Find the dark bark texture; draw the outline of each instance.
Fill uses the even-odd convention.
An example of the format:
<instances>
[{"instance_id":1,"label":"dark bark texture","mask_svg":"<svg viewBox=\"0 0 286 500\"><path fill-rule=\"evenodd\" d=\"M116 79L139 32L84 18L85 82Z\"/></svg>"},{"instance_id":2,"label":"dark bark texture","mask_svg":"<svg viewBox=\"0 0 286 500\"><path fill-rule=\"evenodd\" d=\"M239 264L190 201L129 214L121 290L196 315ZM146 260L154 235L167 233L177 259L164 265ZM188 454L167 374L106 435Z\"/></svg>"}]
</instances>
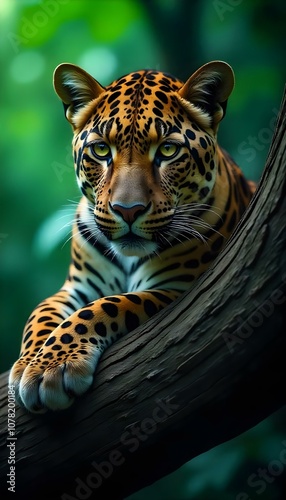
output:
<instances>
[{"instance_id":1,"label":"dark bark texture","mask_svg":"<svg viewBox=\"0 0 286 500\"><path fill-rule=\"evenodd\" d=\"M286 202L285 198L286 186L286 105L284 96L280 115L265 169L255 197L233 236L210 270L199 280L193 289L141 327L116 343L105 353L99 365L92 390L65 412L35 416L16 407L16 492L12 498L63 500L95 498L121 499L173 471L195 456L247 430L285 404L286 356ZM7 424L7 372L0 377L1 437L1 453L0 484L1 498L7 498L8 458L9 454Z\"/></svg>"}]
</instances>

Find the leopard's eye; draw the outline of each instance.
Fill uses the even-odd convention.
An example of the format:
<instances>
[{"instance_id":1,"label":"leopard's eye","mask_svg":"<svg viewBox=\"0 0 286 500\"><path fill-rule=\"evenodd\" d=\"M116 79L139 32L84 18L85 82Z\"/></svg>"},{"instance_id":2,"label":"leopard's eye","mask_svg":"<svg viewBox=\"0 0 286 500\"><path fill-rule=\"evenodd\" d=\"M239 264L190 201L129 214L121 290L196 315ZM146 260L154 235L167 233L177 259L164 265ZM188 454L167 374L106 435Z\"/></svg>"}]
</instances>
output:
<instances>
[{"instance_id":1,"label":"leopard's eye","mask_svg":"<svg viewBox=\"0 0 286 500\"><path fill-rule=\"evenodd\" d=\"M106 159L110 157L111 156L111 152L110 148L105 142L101 141L100 142L96 142L91 145L91 149L94 155L99 159Z\"/></svg>"},{"instance_id":2,"label":"leopard's eye","mask_svg":"<svg viewBox=\"0 0 286 500\"><path fill-rule=\"evenodd\" d=\"M163 157L166 158L170 158L174 156L177 152L179 148L180 147L176 144L171 142L166 142L162 144L161 144L158 149L157 152L157 156Z\"/></svg>"}]
</instances>

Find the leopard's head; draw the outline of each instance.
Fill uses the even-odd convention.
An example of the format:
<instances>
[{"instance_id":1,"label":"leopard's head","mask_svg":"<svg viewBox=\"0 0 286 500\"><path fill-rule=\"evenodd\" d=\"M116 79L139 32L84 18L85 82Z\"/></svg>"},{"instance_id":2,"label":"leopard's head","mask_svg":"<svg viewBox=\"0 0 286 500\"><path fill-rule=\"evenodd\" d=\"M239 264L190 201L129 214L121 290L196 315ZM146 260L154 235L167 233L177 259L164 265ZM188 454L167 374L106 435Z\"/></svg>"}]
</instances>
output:
<instances>
[{"instance_id":1,"label":"leopard's head","mask_svg":"<svg viewBox=\"0 0 286 500\"><path fill-rule=\"evenodd\" d=\"M225 112L227 100L233 88L234 80L232 69L225 62L215 61L201 67L184 83L169 75L158 71L144 70L131 73L115 81L106 87L101 86L93 77L77 66L70 64L61 64L55 69L54 80L55 90L63 102L67 118L74 130L73 148L77 180L80 188L92 208L96 229L115 251L125 255L144 256L156 251L158 246L171 244L184 230L179 223L180 210L189 209L193 210L200 205L207 203L216 181L217 169L217 127Z\"/></svg>"}]
</instances>

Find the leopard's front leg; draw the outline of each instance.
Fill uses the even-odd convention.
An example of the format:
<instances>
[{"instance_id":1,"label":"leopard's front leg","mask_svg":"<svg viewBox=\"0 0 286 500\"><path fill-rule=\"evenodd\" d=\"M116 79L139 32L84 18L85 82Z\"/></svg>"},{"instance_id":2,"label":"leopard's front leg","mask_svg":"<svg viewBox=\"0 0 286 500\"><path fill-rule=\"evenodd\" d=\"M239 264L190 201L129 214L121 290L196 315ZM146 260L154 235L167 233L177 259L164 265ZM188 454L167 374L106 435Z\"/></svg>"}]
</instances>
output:
<instances>
[{"instance_id":1,"label":"leopard's front leg","mask_svg":"<svg viewBox=\"0 0 286 500\"><path fill-rule=\"evenodd\" d=\"M71 405L75 397L84 393L92 384L94 372L100 357L104 350L119 337L134 329L178 297L179 293L168 290L150 290L146 291L112 296L99 299L78 310L61 323L49 336L34 358L25 369L20 380L19 393L22 402L27 409L33 412L42 412L48 409L57 410L66 408Z\"/></svg>"}]
</instances>

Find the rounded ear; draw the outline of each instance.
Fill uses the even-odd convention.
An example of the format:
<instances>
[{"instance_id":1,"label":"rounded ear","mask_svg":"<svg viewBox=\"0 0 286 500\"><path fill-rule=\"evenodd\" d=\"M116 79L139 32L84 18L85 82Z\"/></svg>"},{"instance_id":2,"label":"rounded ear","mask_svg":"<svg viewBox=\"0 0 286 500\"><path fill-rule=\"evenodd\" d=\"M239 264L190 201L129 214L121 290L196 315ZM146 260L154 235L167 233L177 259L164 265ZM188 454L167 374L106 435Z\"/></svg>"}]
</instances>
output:
<instances>
[{"instance_id":1,"label":"rounded ear","mask_svg":"<svg viewBox=\"0 0 286 500\"><path fill-rule=\"evenodd\" d=\"M99 96L105 89L90 75L78 66L67 63L63 63L56 67L53 78L55 91L62 101L63 101L66 117L70 123L74 126L74 115L84 106L88 103L99 97Z\"/></svg>"},{"instance_id":2,"label":"rounded ear","mask_svg":"<svg viewBox=\"0 0 286 500\"><path fill-rule=\"evenodd\" d=\"M214 61L206 64L201 67L192 75L178 92L181 98L209 115L211 119L211 125L216 126L221 120L225 113L228 98L232 91L234 86L234 74L232 68L227 63L220 61Z\"/></svg>"}]
</instances>

